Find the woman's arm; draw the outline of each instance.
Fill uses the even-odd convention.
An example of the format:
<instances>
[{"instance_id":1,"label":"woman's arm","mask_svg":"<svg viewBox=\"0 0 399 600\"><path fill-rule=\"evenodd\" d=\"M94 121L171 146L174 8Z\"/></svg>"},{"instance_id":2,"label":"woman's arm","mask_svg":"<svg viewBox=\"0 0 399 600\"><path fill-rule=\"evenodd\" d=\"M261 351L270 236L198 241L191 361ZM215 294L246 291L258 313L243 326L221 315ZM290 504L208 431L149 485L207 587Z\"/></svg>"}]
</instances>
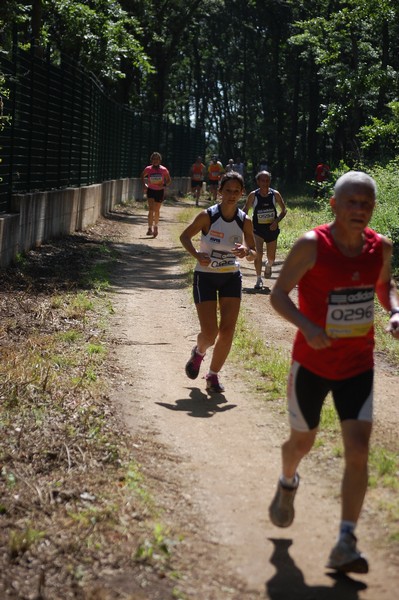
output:
<instances>
[{"instance_id":1,"label":"woman's arm","mask_svg":"<svg viewBox=\"0 0 399 600\"><path fill-rule=\"evenodd\" d=\"M210 218L206 210L199 213L191 224L184 230L180 236L180 241L185 249L203 266L207 266L211 261L210 256L206 253L202 253L197 251L192 242L192 238L202 231L205 233L209 230L210 224Z\"/></svg>"}]
</instances>

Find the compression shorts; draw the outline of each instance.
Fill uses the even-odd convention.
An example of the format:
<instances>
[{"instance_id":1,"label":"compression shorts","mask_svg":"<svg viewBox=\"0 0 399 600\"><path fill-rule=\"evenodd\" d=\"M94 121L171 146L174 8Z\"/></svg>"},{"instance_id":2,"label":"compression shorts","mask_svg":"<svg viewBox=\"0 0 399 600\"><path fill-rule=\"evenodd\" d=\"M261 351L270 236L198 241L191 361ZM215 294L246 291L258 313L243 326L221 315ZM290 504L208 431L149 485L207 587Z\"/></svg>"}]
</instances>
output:
<instances>
[{"instance_id":1,"label":"compression shorts","mask_svg":"<svg viewBox=\"0 0 399 600\"><path fill-rule=\"evenodd\" d=\"M335 408L341 422L350 419L368 421L372 422L373 402L373 382L374 370L370 369L362 373L344 380L333 380L321 377L313 373L295 361L293 361L288 378L288 405L290 426L297 431L308 431L318 427L323 403L328 393L332 392Z\"/></svg>"}]
</instances>

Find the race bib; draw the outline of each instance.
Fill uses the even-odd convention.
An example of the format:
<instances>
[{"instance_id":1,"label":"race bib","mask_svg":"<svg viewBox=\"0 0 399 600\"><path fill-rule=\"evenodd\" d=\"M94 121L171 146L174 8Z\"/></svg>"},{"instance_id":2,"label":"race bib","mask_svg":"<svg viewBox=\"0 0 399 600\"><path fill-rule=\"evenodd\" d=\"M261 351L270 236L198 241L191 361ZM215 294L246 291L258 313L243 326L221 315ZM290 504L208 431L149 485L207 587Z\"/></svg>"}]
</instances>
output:
<instances>
[{"instance_id":1,"label":"race bib","mask_svg":"<svg viewBox=\"0 0 399 600\"><path fill-rule=\"evenodd\" d=\"M258 223L261 224L268 224L272 223L275 219L275 213L274 209L262 209L258 211L257 215Z\"/></svg>"},{"instance_id":2,"label":"race bib","mask_svg":"<svg viewBox=\"0 0 399 600\"><path fill-rule=\"evenodd\" d=\"M364 336L368 333L374 322L374 287L358 288L348 288L332 291L329 296L326 320L326 332L330 337L339 338L359 337Z\"/></svg>"},{"instance_id":3,"label":"race bib","mask_svg":"<svg viewBox=\"0 0 399 600\"><path fill-rule=\"evenodd\" d=\"M235 255L231 253L222 251L222 250L213 249L211 253L211 262L208 266L221 272L229 272L237 270L237 259Z\"/></svg>"},{"instance_id":4,"label":"race bib","mask_svg":"<svg viewBox=\"0 0 399 600\"><path fill-rule=\"evenodd\" d=\"M162 186L163 186L163 178L162 174L154 173L149 175L149 181L151 185Z\"/></svg>"},{"instance_id":5,"label":"race bib","mask_svg":"<svg viewBox=\"0 0 399 600\"><path fill-rule=\"evenodd\" d=\"M194 173L192 177L193 180L201 180L202 178L202 177L201 173Z\"/></svg>"}]
</instances>

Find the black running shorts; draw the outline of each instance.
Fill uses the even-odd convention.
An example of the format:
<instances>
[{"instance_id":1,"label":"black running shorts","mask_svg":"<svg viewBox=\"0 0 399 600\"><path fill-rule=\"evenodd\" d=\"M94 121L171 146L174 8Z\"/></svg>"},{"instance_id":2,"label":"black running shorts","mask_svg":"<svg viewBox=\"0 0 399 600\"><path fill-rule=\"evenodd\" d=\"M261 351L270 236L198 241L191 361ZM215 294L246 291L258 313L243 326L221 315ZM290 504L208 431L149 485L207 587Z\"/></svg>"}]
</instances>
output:
<instances>
[{"instance_id":1,"label":"black running shorts","mask_svg":"<svg viewBox=\"0 0 399 600\"><path fill-rule=\"evenodd\" d=\"M255 230L254 228L254 234L259 237L263 239L265 243L268 243L277 240L278 237L280 233L280 229L278 227L276 230L272 230L271 231L269 227L260 227Z\"/></svg>"},{"instance_id":2,"label":"black running shorts","mask_svg":"<svg viewBox=\"0 0 399 600\"><path fill-rule=\"evenodd\" d=\"M147 188L147 198L153 198L155 202L162 203L164 200L164 189L157 190L149 188Z\"/></svg>"},{"instance_id":3,"label":"black running shorts","mask_svg":"<svg viewBox=\"0 0 399 600\"><path fill-rule=\"evenodd\" d=\"M232 273L207 273L194 271L193 293L195 305L196 304L207 301L216 301L219 295L219 298L226 297L241 298L242 286L242 276L240 270Z\"/></svg>"},{"instance_id":4,"label":"black running shorts","mask_svg":"<svg viewBox=\"0 0 399 600\"><path fill-rule=\"evenodd\" d=\"M339 417L340 421L351 419L357 420L372 421L373 403L373 382L374 370L370 369L353 377L342 380L332 380L321 377L313 373L294 360L291 367L288 382L288 405L290 425L294 429L300 431L308 431L318 427L323 403L328 393L332 392L335 408Z\"/></svg>"}]
</instances>

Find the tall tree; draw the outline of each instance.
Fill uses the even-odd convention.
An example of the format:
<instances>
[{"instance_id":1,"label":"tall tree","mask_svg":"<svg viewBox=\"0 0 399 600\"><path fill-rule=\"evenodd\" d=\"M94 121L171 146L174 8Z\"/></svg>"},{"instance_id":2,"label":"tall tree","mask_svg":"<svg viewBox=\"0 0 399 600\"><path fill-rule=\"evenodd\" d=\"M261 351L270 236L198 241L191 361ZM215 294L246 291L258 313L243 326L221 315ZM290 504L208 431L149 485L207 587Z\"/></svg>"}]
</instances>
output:
<instances>
[{"instance_id":1,"label":"tall tree","mask_svg":"<svg viewBox=\"0 0 399 600\"><path fill-rule=\"evenodd\" d=\"M311 176L316 161L321 158L335 163L344 158L349 165L364 157L364 127L379 119L388 125L393 116L388 106L399 97L399 55L396 48L399 35L399 6L396 0L223 0L41 0L27 1L3 0L0 10L1 37L10 46L11 32L17 28L21 45L27 48L32 41L45 47L53 60L73 59L92 70L115 99L159 118L166 116L171 122L197 125L206 128L209 152L218 151L223 161L240 154L251 167L266 155L275 175L292 180ZM379 156L377 140L367 146L367 157ZM33 9L42 6L42 16Z\"/></svg>"}]
</instances>

